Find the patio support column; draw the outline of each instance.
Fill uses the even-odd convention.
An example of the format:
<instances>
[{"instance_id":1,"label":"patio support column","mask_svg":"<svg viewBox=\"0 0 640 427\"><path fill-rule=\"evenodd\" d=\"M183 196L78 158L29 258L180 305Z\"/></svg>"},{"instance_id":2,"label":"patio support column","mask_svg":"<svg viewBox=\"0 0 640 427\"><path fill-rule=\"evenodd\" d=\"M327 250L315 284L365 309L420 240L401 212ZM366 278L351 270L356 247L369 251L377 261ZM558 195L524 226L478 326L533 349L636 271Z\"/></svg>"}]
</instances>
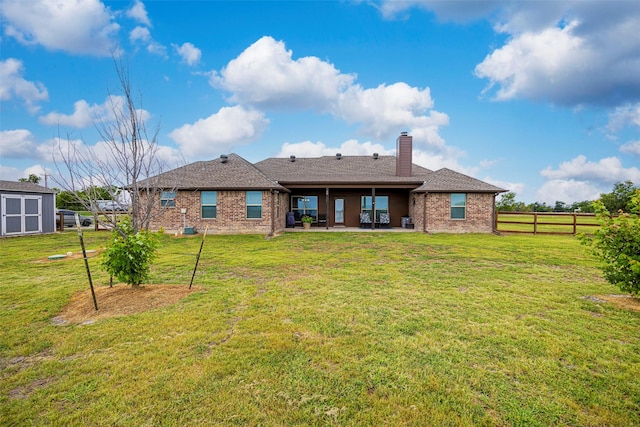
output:
<instances>
[{"instance_id":1,"label":"patio support column","mask_svg":"<svg viewBox=\"0 0 640 427\"><path fill-rule=\"evenodd\" d=\"M326 187L325 192L325 219L326 217L325 229L328 230L329 228L329 187Z\"/></svg>"},{"instance_id":2,"label":"patio support column","mask_svg":"<svg viewBox=\"0 0 640 427\"><path fill-rule=\"evenodd\" d=\"M372 217L371 228L372 230L375 229L375 223L376 215L375 217L376 212L375 193L375 187L372 187Z\"/></svg>"}]
</instances>

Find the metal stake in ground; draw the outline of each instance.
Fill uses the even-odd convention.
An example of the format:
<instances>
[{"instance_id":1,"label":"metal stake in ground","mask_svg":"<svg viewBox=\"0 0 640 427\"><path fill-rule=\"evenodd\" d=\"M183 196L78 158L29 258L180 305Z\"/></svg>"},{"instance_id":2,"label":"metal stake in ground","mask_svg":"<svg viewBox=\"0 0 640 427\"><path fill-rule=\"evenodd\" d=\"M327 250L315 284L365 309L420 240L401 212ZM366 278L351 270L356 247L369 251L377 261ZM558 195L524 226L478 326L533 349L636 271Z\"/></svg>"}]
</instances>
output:
<instances>
[{"instance_id":1,"label":"metal stake in ground","mask_svg":"<svg viewBox=\"0 0 640 427\"><path fill-rule=\"evenodd\" d=\"M87 256L80 223L78 213L75 213L75 220L80 241L85 265L88 278L93 300L94 305L96 312L98 309L98 307L95 293L93 285Z\"/></svg>"},{"instance_id":2,"label":"metal stake in ground","mask_svg":"<svg viewBox=\"0 0 640 427\"><path fill-rule=\"evenodd\" d=\"M203 247L208 229L208 225L205 229L198 254L196 256L196 261L194 269L189 287L189 289L191 289L196 272L198 265L200 257Z\"/></svg>"}]
</instances>

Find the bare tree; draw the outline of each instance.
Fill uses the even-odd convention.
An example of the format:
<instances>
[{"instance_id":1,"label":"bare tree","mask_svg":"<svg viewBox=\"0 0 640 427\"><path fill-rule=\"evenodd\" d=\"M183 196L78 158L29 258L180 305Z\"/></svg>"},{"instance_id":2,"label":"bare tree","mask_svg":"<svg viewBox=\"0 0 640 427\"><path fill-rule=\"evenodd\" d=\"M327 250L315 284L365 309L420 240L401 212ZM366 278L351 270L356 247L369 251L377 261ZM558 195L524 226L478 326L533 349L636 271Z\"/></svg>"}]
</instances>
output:
<instances>
[{"instance_id":1,"label":"bare tree","mask_svg":"<svg viewBox=\"0 0 640 427\"><path fill-rule=\"evenodd\" d=\"M148 229L153 218L161 209L158 192L174 190L170 188L159 188L156 178L163 170L165 166L158 156L158 139L159 126L155 128L151 134L147 133L146 121L148 113L135 103L128 72L120 60L113 59L122 96L109 93L107 113L96 119L95 126L102 142L92 147L74 139L68 134L65 142L59 138L59 156L56 164L59 174L56 180L60 186L70 191L84 208L94 213L99 223L109 228L117 229L123 236L126 232L120 229L115 215L105 215L97 202L106 189L113 200L123 201L123 196L130 205L131 221L134 233L140 230Z\"/></svg>"}]
</instances>

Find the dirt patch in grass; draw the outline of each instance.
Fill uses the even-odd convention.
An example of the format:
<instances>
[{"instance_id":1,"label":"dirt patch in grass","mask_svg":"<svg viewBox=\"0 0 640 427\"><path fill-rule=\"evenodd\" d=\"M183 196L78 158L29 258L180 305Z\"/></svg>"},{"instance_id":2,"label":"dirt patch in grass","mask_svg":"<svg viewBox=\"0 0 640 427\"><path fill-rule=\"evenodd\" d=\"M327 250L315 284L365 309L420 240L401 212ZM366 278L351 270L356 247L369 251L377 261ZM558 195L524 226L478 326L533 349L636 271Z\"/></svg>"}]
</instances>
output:
<instances>
[{"instance_id":1,"label":"dirt patch in grass","mask_svg":"<svg viewBox=\"0 0 640 427\"><path fill-rule=\"evenodd\" d=\"M55 379L51 377L47 377L49 378L35 380L24 386L19 387L9 391L8 396L11 399L24 399L28 397L35 391L41 388L43 388L55 381Z\"/></svg>"},{"instance_id":2,"label":"dirt patch in grass","mask_svg":"<svg viewBox=\"0 0 640 427\"><path fill-rule=\"evenodd\" d=\"M630 295L595 295L595 298L608 302L612 304L618 308L621 308L636 311L640 311L640 298L634 297Z\"/></svg>"},{"instance_id":3,"label":"dirt patch in grass","mask_svg":"<svg viewBox=\"0 0 640 427\"><path fill-rule=\"evenodd\" d=\"M90 324L97 320L119 316L125 316L139 313L173 304L192 293L204 290L195 286L190 289L187 285L146 285L135 288L123 284L110 287L99 287L95 289L98 311L95 310L91 293L89 289L77 293L73 295L68 305L64 307L61 313L52 319L52 323L62 325L70 323L79 324Z\"/></svg>"}]
</instances>

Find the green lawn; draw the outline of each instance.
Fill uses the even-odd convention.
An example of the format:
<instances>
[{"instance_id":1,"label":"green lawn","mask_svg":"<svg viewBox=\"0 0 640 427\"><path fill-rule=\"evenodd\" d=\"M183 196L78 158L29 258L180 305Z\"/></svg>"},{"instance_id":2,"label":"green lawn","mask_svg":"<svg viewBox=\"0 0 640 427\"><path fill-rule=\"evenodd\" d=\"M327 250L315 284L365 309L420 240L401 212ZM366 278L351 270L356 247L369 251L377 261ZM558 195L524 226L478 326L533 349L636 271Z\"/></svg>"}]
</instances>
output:
<instances>
[{"instance_id":1,"label":"green lawn","mask_svg":"<svg viewBox=\"0 0 640 427\"><path fill-rule=\"evenodd\" d=\"M82 260L33 262L48 255L80 250L76 232L61 234L0 240L0 425L178 425L389 425L640 426L640 313L617 308L589 297L619 292L604 281L591 256L570 236L427 235L418 233L289 233L267 241L263 236L208 236L195 283L205 289L173 305L132 316L107 319L88 325L55 326L52 321L75 292L89 288ZM188 285L200 239L163 237L150 282ZM106 232L86 232L87 247L94 250L107 240ZM92 257L93 278L99 286L106 286L108 278Z\"/></svg>"}]
</instances>

